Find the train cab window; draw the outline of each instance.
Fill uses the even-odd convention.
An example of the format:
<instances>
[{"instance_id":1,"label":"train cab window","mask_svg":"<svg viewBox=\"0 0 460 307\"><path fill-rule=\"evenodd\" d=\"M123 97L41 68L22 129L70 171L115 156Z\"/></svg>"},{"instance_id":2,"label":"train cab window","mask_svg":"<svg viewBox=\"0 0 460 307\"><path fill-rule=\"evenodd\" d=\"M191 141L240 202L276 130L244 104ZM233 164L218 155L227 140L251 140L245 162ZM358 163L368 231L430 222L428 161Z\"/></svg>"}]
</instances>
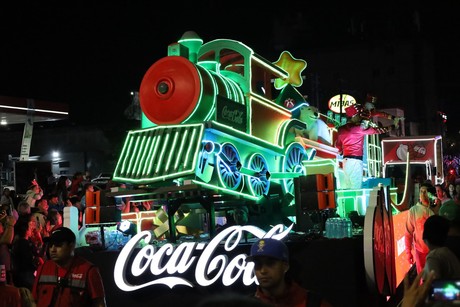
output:
<instances>
[{"instance_id":1,"label":"train cab window","mask_svg":"<svg viewBox=\"0 0 460 307\"><path fill-rule=\"evenodd\" d=\"M214 61L215 61L216 56L215 55L215 51L213 50L210 51L200 56L199 61L199 62Z\"/></svg>"},{"instance_id":2,"label":"train cab window","mask_svg":"<svg viewBox=\"0 0 460 307\"><path fill-rule=\"evenodd\" d=\"M232 50L226 49L222 49L220 53L220 59L221 69L234 72L244 76L244 65L245 67L244 59L242 55Z\"/></svg>"}]
</instances>

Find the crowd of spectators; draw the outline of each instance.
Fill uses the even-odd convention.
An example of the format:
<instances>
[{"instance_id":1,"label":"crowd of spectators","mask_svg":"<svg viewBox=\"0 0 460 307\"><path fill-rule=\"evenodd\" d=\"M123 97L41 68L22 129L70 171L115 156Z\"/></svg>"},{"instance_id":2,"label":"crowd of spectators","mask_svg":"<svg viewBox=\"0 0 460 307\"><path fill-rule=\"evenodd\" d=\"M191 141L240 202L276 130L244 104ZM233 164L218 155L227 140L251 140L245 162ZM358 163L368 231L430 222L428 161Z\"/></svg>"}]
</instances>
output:
<instances>
[{"instance_id":1,"label":"crowd of spectators","mask_svg":"<svg viewBox=\"0 0 460 307\"><path fill-rule=\"evenodd\" d=\"M47 240L55 231L63 227L64 208L73 206L78 208L80 213L78 226L82 225L83 208L79 205L85 193L86 185L91 185L90 178L85 178L81 172L77 172L71 179L66 176L62 176L53 184L45 183L44 190L37 181L33 179L25 194L21 195L16 194L14 190L7 188L3 189L0 201L0 267L2 271L0 282L9 286L8 291L18 293L10 290L11 286L17 288L22 298L22 306L34 305L31 293L38 268L50 258L48 251L50 247ZM0 302L0 307L5 305Z\"/></svg>"}]
</instances>

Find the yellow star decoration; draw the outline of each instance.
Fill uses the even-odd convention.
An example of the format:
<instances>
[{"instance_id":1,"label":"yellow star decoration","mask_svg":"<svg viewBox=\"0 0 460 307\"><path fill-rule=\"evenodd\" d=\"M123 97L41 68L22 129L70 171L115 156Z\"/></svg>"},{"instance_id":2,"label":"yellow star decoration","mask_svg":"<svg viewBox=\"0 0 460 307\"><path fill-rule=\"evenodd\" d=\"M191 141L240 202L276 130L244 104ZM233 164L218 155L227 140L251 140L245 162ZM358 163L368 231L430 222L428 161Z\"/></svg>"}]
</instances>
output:
<instances>
[{"instance_id":1,"label":"yellow star decoration","mask_svg":"<svg viewBox=\"0 0 460 307\"><path fill-rule=\"evenodd\" d=\"M284 80L279 78L275 79L274 85L276 89L281 89L288 84L290 84L296 87L300 87L302 85L303 81L301 74L303 70L307 67L306 61L299 59L294 58L288 51L283 51L277 61L272 64L280 67L286 71L289 75L288 79Z\"/></svg>"}]
</instances>

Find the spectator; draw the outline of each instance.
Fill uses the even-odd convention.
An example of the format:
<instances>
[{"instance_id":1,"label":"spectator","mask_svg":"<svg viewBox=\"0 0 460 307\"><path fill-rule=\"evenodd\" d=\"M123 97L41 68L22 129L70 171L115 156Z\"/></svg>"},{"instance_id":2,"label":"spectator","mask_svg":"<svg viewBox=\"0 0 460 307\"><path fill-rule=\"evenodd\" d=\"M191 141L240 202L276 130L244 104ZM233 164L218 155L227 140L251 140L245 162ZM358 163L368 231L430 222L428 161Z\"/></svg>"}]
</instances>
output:
<instances>
[{"instance_id":1,"label":"spectator","mask_svg":"<svg viewBox=\"0 0 460 307\"><path fill-rule=\"evenodd\" d=\"M76 207L78 210L78 224L80 228L83 224L83 212L81 204L81 202L78 196L71 196L68 201L69 203L70 201L71 206Z\"/></svg>"},{"instance_id":2,"label":"spectator","mask_svg":"<svg viewBox=\"0 0 460 307\"><path fill-rule=\"evenodd\" d=\"M37 228L40 230L42 237L48 236L47 230L46 228L49 205L48 207L48 200L45 198L38 200L36 204L38 211L34 213L33 214L37 222Z\"/></svg>"},{"instance_id":3,"label":"spectator","mask_svg":"<svg viewBox=\"0 0 460 307\"><path fill-rule=\"evenodd\" d=\"M309 306L313 301L318 302L318 306L326 307L331 306L330 303L323 299L317 294L303 288L295 282L288 279L285 275L289 269L289 252L287 246L281 241L270 238L262 238L251 246L250 256L246 258L246 262L254 262L254 268L256 277L259 285L254 296L265 303L280 307L303 306Z\"/></svg>"},{"instance_id":4,"label":"spectator","mask_svg":"<svg viewBox=\"0 0 460 307\"><path fill-rule=\"evenodd\" d=\"M423 239L430 250L426 258L426 261L424 269L424 278L427 278L429 272L434 271L434 279L453 279L460 278L460 261L450 249L444 246L449 229L449 222L445 217L437 215L431 215L426 221L424 225Z\"/></svg>"},{"instance_id":5,"label":"spectator","mask_svg":"<svg viewBox=\"0 0 460 307\"><path fill-rule=\"evenodd\" d=\"M450 221L450 225L448 235L445 244L446 248L447 247L451 250L456 254L457 258L460 259L460 206L453 201L449 201L443 204L439 210L439 215L446 218Z\"/></svg>"},{"instance_id":6,"label":"spectator","mask_svg":"<svg viewBox=\"0 0 460 307\"><path fill-rule=\"evenodd\" d=\"M81 192L83 189L83 179L84 181L83 173L81 172L77 172L73 175L71 185L69 191L69 197L77 196L80 197Z\"/></svg>"},{"instance_id":7,"label":"spectator","mask_svg":"<svg viewBox=\"0 0 460 307\"><path fill-rule=\"evenodd\" d=\"M448 193L443 187L441 184L436 184L438 185L435 185L436 190L437 202L440 202L441 205L450 200L452 198L450 198Z\"/></svg>"},{"instance_id":8,"label":"spectator","mask_svg":"<svg viewBox=\"0 0 460 307\"><path fill-rule=\"evenodd\" d=\"M33 180L32 183L32 184L28 189L26 193L25 200L29 205L31 208L35 208L35 204L37 200L41 199L43 196L43 191L36 181L37 180Z\"/></svg>"},{"instance_id":9,"label":"spectator","mask_svg":"<svg viewBox=\"0 0 460 307\"><path fill-rule=\"evenodd\" d=\"M456 196L457 192L456 194L455 185L453 183L449 183L448 186L448 191L449 195L448 196L453 200L455 200Z\"/></svg>"},{"instance_id":10,"label":"spectator","mask_svg":"<svg viewBox=\"0 0 460 307\"><path fill-rule=\"evenodd\" d=\"M104 288L101 276L97 267L83 258L74 255L76 240L76 236L69 228L61 227L53 232L48 239L50 260L48 260L38 269L34 284L32 293L37 303L37 307L60 306L106 306Z\"/></svg>"},{"instance_id":11,"label":"spectator","mask_svg":"<svg viewBox=\"0 0 460 307\"><path fill-rule=\"evenodd\" d=\"M49 221L49 226L50 230L49 233L51 233L58 228L63 226L62 223L63 222L61 213L55 209L53 209L49 211L48 219Z\"/></svg>"},{"instance_id":12,"label":"spectator","mask_svg":"<svg viewBox=\"0 0 460 307\"><path fill-rule=\"evenodd\" d=\"M425 222L428 218L430 216L435 214L431 207L430 194L435 194L436 192L433 186L428 183L424 183L420 186L419 195L419 201L409 209L409 213L407 216L405 234L405 243L406 259L411 265L415 262L418 273L422 272L425 265L425 260L429 250L423 239L423 230ZM414 248L415 260L412 254Z\"/></svg>"},{"instance_id":13,"label":"spectator","mask_svg":"<svg viewBox=\"0 0 460 307\"><path fill-rule=\"evenodd\" d=\"M6 273L5 265L0 263L0 307L21 307L22 305L21 295L20 294L19 289L14 286L7 284Z\"/></svg>"},{"instance_id":14,"label":"spectator","mask_svg":"<svg viewBox=\"0 0 460 307\"><path fill-rule=\"evenodd\" d=\"M69 195L69 189L71 185L71 180L66 176L60 176L58 180L55 188L52 193L52 194L57 196L58 198L58 203L63 205L62 210L65 205L68 199Z\"/></svg>"},{"instance_id":15,"label":"spectator","mask_svg":"<svg viewBox=\"0 0 460 307\"><path fill-rule=\"evenodd\" d=\"M66 204L60 200L57 194L51 194L48 200L49 210L53 210L52 209L56 210L62 214L65 206L66 206Z\"/></svg>"},{"instance_id":16,"label":"spectator","mask_svg":"<svg viewBox=\"0 0 460 307\"><path fill-rule=\"evenodd\" d=\"M5 265L7 283L12 284L11 260L10 245L12 244L14 237L14 228L16 220L13 216L9 216L5 210L0 207L0 264Z\"/></svg>"},{"instance_id":17,"label":"spectator","mask_svg":"<svg viewBox=\"0 0 460 307\"><path fill-rule=\"evenodd\" d=\"M12 268L13 282L16 287L25 287L31 290L33 285L35 273L38 267L43 261L39 256L40 251L30 239L32 232L32 228L26 219L19 219L16 227L17 233L12 246Z\"/></svg>"},{"instance_id":18,"label":"spectator","mask_svg":"<svg viewBox=\"0 0 460 307\"><path fill-rule=\"evenodd\" d=\"M7 205L8 207L8 215L13 215L13 210L15 210L15 208L13 200L11 196L11 192L9 188L4 188L1 198L0 203L0 205Z\"/></svg>"},{"instance_id":19,"label":"spectator","mask_svg":"<svg viewBox=\"0 0 460 307\"><path fill-rule=\"evenodd\" d=\"M31 213L31 208L29 204L24 200L18 204L18 218L24 215L32 214Z\"/></svg>"}]
</instances>

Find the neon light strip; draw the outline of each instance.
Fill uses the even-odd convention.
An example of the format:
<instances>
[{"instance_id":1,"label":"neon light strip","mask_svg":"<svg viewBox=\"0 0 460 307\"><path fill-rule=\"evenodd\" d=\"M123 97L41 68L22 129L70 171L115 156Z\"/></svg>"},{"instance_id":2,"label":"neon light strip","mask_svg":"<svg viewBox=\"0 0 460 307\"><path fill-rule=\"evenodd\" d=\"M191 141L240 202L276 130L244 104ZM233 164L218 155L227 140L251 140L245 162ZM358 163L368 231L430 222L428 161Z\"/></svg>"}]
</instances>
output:
<instances>
[{"instance_id":1,"label":"neon light strip","mask_svg":"<svg viewBox=\"0 0 460 307\"><path fill-rule=\"evenodd\" d=\"M221 124L213 121L212 124L214 126L219 126L225 129L224 131L226 130L230 130L232 131L232 135L238 135L235 137L238 137L243 140L246 140L248 137L248 135L240 131L226 125ZM260 142L279 149L284 149L284 146L281 146L277 144L274 144L272 143L251 135L251 138L255 139Z\"/></svg>"},{"instance_id":2,"label":"neon light strip","mask_svg":"<svg viewBox=\"0 0 460 307\"><path fill-rule=\"evenodd\" d=\"M205 183L192 180L193 183L199 185L212 189L216 189L221 191L225 191L226 193L238 196L242 196L248 199L256 201L260 200L263 196L258 197L243 193L234 191L229 189L220 187Z\"/></svg>"},{"instance_id":3,"label":"neon light strip","mask_svg":"<svg viewBox=\"0 0 460 307\"><path fill-rule=\"evenodd\" d=\"M162 148L160 152L159 158L157 162L157 167L156 165L155 173L158 173L160 168L162 165L166 150L167 150L166 146L162 146ZM169 138L170 138L170 134L169 131L168 132L166 135L165 140L163 143L163 145L168 144ZM169 130L171 129L167 129Z\"/></svg>"},{"instance_id":4,"label":"neon light strip","mask_svg":"<svg viewBox=\"0 0 460 307\"><path fill-rule=\"evenodd\" d=\"M255 100L261 103L277 112L282 114L285 116L290 117L292 116L291 112L286 109L259 95L254 93L250 93L250 97Z\"/></svg>"},{"instance_id":5,"label":"neon light strip","mask_svg":"<svg viewBox=\"0 0 460 307\"><path fill-rule=\"evenodd\" d=\"M194 144L195 141L196 143L196 129L193 129L189 144ZM190 155L191 149L192 151L192 146L188 146L187 152L186 153L186 157L189 157ZM187 168L188 160L189 159L185 159L184 164L184 168ZM195 162L196 160L194 159L193 161Z\"/></svg>"},{"instance_id":6,"label":"neon light strip","mask_svg":"<svg viewBox=\"0 0 460 307\"><path fill-rule=\"evenodd\" d=\"M148 155L151 153L155 152L156 144L156 130L152 130L148 132L149 134L150 141L149 146L146 151L147 155L146 158L142 172L142 176L148 175L151 168L152 159L152 155Z\"/></svg>"},{"instance_id":7,"label":"neon light strip","mask_svg":"<svg viewBox=\"0 0 460 307\"><path fill-rule=\"evenodd\" d=\"M123 157L125 153L128 149L129 148L128 143L129 143L128 140L130 139L131 133L128 133L128 136L127 136L123 145L123 146L120 157ZM115 173L118 173L118 168L120 168L123 170L120 172L123 172L124 164L124 162L120 160L117 163L116 170L115 168Z\"/></svg>"},{"instance_id":8,"label":"neon light strip","mask_svg":"<svg viewBox=\"0 0 460 307\"><path fill-rule=\"evenodd\" d=\"M131 155L127 170L127 173L131 173L132 175L134 164L135 166L135 159L137 160L135 155ZM140 145L139 146L140 140L140 138L137 138L135 141L133 152L137 152Z\"/></svg>"},{"instance_id":9,"label":"neon light strip","mask_svg":"<svg viewBox=\"0 0 460 307\"><path fill-rule=\"evenodd\" d=\"M260 57L254 54L251 58L253 61L268 69L268 70L272 72L276 75L280 76L280 78L287 79L289 76L290 75L281 68L269 62L265 61Z\"/></svg>"},{"instance_id":10,"label":"neon light strip","mask_svg":"<svg viewBox=\"0 0 460 307\"><path fill-rule=\"evenodd\" d=\"M174 165L174 170L177 171L179 163L179 161L181 161L182 154L184 147L185 145L186 147L186 142L181 142L181 145L179 151L177 155L177 158ZM187 137L189 133L189 129L187 129L184 131L183 140L187 140Z\"/></svg>"},{"instance_id":11,"label":"neon light strip","mask_svg":"<svg viewBox=\"0 0 460 307\"><path fill-rule=\"evenodd\" d=\"M38 112L48 113L57 114L66 115L70 114L68 112L58 111L49 110L43 109L38 109L22 107L16 107L5 105L0 105L0 108L10 109L15 110L19 110L28 111L32 110Z\"/></svg>"},{"instance_id":12,"label":"neon light strip","mask_svg":"<svg viewBox=\"0 0 460 307\"><path fill-rule=\"evenodd\" d=\"M139 173L139 169L138 168L140 164L139 164L141 161L141 159L136 159L134 164L132 173L134 174L138 174ZM145 150L145 146L144 145L146 141L146 139L145 135L141 137L140 147L139 145L140 149L139 152L141 152Z\"/></svg>"},{"instance_id":13,"label":"neon light strip","mask_svg":"<svg viewBox=\"0 0 460 307\"><path fill-rule=\"evenodd\" d=\"M428 137L424 138L396 138L398 139L387 138L381 141L384 142L395 142L400 143L406 141L435 141L440 139L437 137Z\"/></svg>"},{"instance_id":14,"label":"neon light strip","mask_svg":"<svg viewBox=\"0 0 460 307\"><path fill-rule=\"evenodd\" d=\"M176 155L176 145L178 141L179 136L179 132L177 129L174 134L174 136L172 144L169 150L170 154L168 156L166 164L164 171L167 172L168 172L172 157L174 156L172 155ZM177 156L178 158L181 156Z\"/></svg>"}]
</instances>

